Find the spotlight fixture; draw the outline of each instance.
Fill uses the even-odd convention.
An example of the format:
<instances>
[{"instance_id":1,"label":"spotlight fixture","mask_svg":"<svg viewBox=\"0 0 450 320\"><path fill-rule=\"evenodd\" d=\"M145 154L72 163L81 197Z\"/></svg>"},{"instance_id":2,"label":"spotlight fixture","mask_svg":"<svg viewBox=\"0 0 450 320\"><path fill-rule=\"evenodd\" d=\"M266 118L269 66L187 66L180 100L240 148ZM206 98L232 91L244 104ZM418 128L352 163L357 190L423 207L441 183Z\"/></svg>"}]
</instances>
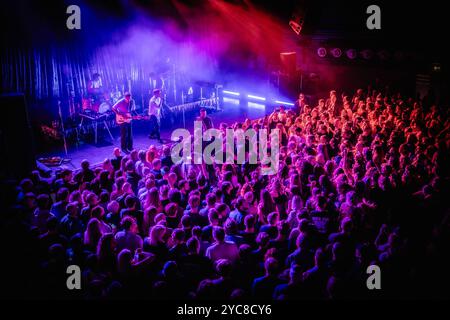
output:
<instances>
[{"instance_id":1,"label":"spotlight fixture","mask_svg":"<svg viewBox=\"0 0 450 320\"><path fill-rule=\"evenodd\" d=\"M433 63L432 66L432 71L437 73L441 71L441 64L436 62L437 63Z\"/></svg>"},{"instance_id":2,"label":"spotlight fixture","mask_svg":"<svg viewBox=\"0 0 450 320\"><path fill-rule=\"evenodd\" d=\"M347 59L348 58L352 60L356 59L357 55L357 53L355 49L348 49L346 52Z\"/></svg>"},{"instance_id":3,"label":"spotlight fixture","mask_svg":"<svg viewBox=\"0 0 450 320\"><path fill-rule=\"evenodd\" d=\"M302 29L303 24L303 20L297 20L299 21L291 20L289 21L289 25L294 32L299 36Z\"/></svg>"},{"instance_id":4,"label":"spotlight fixture","mask_svg":"<svg viewBox=\"0 0 450 320\"><path fill-rule=\"evenodd\" d=\"M373 55L373 52L371 50L367 49L366 49L361 52L361 55L364 59L368 60L372 59Z\"/></svg>"},{"instance_id":5,"label":"spotlight fixture","mask_svg":"<svg viewBox=\"0 0 450 320\"><path fill-rule=\"evenodd\" d=\"M331 55L335 58L340 58L342 54L342 50L339 48L333 48L331 51Z\"/></svg>"},{"instance_id":6,"label":"spotlight fixture","mask_svg":"<svg viewBox=\"0 0 450 320\"><path fill-rule=\"evenodd\" d=\"M390 55L391 54L387 51L385 50L381 50L377 52L378 57L382 60L384 61L389 59Z\"/></svg>"},{"instance_id":7,"label":"spotlight fixture","mask_svg":"<svg viewBox=\"0 0 450 320\"><path fill-rule=\"evenodd\" d=\"M289 22L289 25L294 32L299 36L301 32L303 26L305 14L305 10L300 6L297 6L292 14L291 18Z\"/></svg>"},{"instance_id":8,"label":"spotlight fixture","mask_svg":"<svg viewBox=\"0 0 450 320\"><path fill-rule=\"evenodd\" d=\"M320 58L325 58L327 54L327 50L323 47L319 47L321 48L318 48L317 53Z\"/></svg>"}]
</instances>

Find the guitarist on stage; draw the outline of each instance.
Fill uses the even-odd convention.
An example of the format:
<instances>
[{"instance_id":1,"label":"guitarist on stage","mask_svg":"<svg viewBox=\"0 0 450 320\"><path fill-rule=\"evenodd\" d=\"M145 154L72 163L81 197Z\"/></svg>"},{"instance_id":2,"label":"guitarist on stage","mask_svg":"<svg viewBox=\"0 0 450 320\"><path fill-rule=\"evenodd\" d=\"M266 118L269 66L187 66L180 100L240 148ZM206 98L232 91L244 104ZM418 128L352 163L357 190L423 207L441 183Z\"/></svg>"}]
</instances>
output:
<instances>
[{"instance_id":1,"label":"guitarist on stage","mask_svg":"<svg viewBox=\"0 0 450 320\"><path fill-rule=\"evenodd\" d=\"M163 143L160 137L160 129L161 113L162 101L161 94L161 90L159 89L154 89L153 91L153 95L150 100L149 103L149 111L148 113L150 117L151 131L149 137L150 139L155 138L161 143Z\"/></svg>"},{"instance_id":2,"label":"guitarist on stage","mask_svg":"<svg viewBox=\"0 0 450 320\"><path fill-rule=\"evenodd\" d=\"M132 118L131 115L132 110L133 112L131 95L128 91L124 94L124 98L120 99L112 108L113 111L116 115L116 123L120 126L121 140L121 148L125 153L129 153L133 148L132 126L131 121Z\"/></svg>"}]
</instances>

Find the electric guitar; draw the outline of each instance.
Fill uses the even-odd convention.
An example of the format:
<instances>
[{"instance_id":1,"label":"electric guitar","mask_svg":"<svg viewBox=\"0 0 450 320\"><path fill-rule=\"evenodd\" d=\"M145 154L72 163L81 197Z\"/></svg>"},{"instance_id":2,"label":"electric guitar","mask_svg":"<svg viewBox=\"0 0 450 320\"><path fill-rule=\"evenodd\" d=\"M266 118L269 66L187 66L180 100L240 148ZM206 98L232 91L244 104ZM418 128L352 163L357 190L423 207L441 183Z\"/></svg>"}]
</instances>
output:
<instances>
[{"instance_id":1,"label":"electric guitar","mask_svg":"<svg viewBox=\"0 0 450 320\"><path fill-rule=\"evenodd\" d=\"M117 124L120 125L124 123L131 123L132 120L148 120L149 118L148 116L138 115L131 115L131 113L122 114L116 113L116 117L115 119Z\"/></svg>"}]
</instances>

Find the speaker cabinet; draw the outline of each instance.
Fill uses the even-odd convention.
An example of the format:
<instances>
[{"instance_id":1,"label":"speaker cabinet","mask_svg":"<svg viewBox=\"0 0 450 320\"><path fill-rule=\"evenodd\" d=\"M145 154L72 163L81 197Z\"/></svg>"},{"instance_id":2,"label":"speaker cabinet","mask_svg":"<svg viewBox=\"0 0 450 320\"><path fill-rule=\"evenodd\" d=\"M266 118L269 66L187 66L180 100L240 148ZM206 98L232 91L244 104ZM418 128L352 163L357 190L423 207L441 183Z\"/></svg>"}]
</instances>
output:
<instances>
[{"instance_id":1,"label":"speaker cabinet","mask_svg":"<svg viewBox=\"0 0 450 320\"><path fill-rule=\"evenodd\" d=\"M2 94L0 97L0 146L1 153L0 160L0 179L16 178L19 179L30 173L35 167L35 149L30 122L28 116L26 101L23 94Z\"/></svg>"}]
</instances>

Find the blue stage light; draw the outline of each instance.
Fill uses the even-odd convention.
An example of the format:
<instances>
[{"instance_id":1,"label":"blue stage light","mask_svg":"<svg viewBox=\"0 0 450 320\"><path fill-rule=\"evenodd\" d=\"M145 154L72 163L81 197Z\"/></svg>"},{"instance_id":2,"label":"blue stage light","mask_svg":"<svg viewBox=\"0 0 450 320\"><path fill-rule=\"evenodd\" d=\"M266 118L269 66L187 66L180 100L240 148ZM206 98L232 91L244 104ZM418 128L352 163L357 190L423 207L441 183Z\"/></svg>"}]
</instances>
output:
<instances>
[{"instance_id":1,"label":"blue stage light","mask_svg":"<svg viewBox=\"0 0 450 320\"><path fill-rule=\"evenodd\" d=\"M275 103L283 105L294 106L294 103L287 102L276 100Z\"/></svg>"},{"instance_id":2,"label":"blue stage light","mask_svg":"<svg viewBox=\"0 0 450 320\"><path fill-rule=\"evenodd\" d=\"M233 95L236 96L240 96L240 93L232 91L225 90L221 91L225 94Z\"/></svg>"},{"instance_id":3,"label":"blue stage light","mask_svg":"<svg viewBox=\"0 0 450 320\"><path fill-rule=\"evenodd\" d=\"M224 103L235 104L235 105L239 105L239 99L230 98L226 97L224 97L223 100Z\"/></svg>"},{"instance_id":4,"label":"blue stage light","mask_svg":"<svg viewBox=\"0 0 450 320\"><path fill-rule=\"evenodd\" d=\"M262 104L252 102L248 102L248 106L249 108L253 108L263 110L265 110L266 106Z\"/></svg>"},{"instance_id":5,"label":"blue stage light","mask_svg":"<svg viewBox=\"0 0 450 320\"><path fill-rule=\"evenodd\" d=\"M250 94L246 96L249 98L255 99L257 100L266 101L266 99L267 98L258 96L250 95Z\"/></svg>"}]
</instances>

